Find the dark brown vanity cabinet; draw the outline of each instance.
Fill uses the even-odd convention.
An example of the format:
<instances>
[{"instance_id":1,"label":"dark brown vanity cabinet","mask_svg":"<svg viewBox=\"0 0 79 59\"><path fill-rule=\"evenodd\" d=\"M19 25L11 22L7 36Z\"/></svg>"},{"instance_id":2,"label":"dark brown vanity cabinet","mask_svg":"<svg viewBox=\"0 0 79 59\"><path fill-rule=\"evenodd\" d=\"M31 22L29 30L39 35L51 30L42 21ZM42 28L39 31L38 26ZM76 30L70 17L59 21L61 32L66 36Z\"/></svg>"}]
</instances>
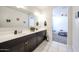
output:
<instances>
[{"instance_id":1,"label":"dark brown vanity cabinet","mask_svg":"<svg viewBox=\"0 0 79 59\"><path fill-rule=\"evenodd\" d=\"M28 38L25 39L29 39L25 42L25 46L24 51L26 52L30 52L34 50L44 39L45 35L46 36L45 32L47 31L40 31L42 32L38 32L31 35L30 34Z\"/></svg>"},{"instance_id":2,"label":"dark brown vanity cabinet","mask_svg":"<svg viewBox=\"0 0 79 59\"><path fill-rule=\"evenodd\" d=\"M7 52L30 52L34 50L44 39L45 33L46 31L45 30L43 31L37 32L32 34L21 37L8 41L1 43L0 44L0 51ZM2 49L4 50L1 50Z\"/></svg>"}]
</instances>

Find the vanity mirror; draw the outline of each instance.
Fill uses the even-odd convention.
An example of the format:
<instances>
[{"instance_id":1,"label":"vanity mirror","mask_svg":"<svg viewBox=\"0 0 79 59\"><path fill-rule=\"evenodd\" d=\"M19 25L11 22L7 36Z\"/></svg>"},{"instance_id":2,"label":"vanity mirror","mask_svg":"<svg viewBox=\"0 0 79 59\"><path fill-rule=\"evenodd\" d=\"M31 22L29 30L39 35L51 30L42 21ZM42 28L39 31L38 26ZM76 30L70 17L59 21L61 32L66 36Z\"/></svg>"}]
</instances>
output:
<instances>
[{"instance_id":1,"label":"vanity mirror","mask_svg":"<svg viewBox=\"0 0 79 59\"><path fill-rule=\"evenodd\" d=\"M0 33L3 32L8 33L9 32L15 32L13 31L17 30L17 33L21 33L23 31L27 29L38 30L39 28L43 28L45 24L46 27L46 22L44 25L44 18L46 17L42 16L42 15L37 7L26 6L23 8L18 8L15 6L0 6ZM38 11L36 15L35 12L37 11ZM6 31L7 32L5 32L5 31Z\"/></svg>"},{"instance_id":2,"label":"vanity mirror","mask_svg":"<svg viewBox=\"0 0 79 59\"><path fill-rule=\"evenodd\" d=\"M32 12L29 11L24 9L18 8L15 6L0 6L0 31L1 35L3 31L4 33L2 34L6 33L12 33L10 32L14 33L16 29L17 31L17 33L21 33L21 31L23 31L29 28L31 25L34 26L34 21L35 23L34 17L32 17ZM33 21L32 22L32 20L33 20Z\"/></svg>"},{"instance_id":3,"label":"vanity mirror","mask_svg":"<svg viewBox=\"0 0 79 59\"><path fill-rule=\"evenodd\" d=\"M35 27L35 22L36 20L34 15L29 15L28 18L28 23L29 29L31 27Z\"/></svg>"},{"instance_id":4,"label":"vanity mirror","mask_svg":"<svg viewBox=\"0 0 79 59\"><path fill-rule=\"evenodd\" d=\"M30 12L26 11L28 10L24 11L26 10L21 10L18 8L17 8L14 6L8 7L10 6L2 6L4 7L0 6L0 27L1 27L5 28L3 27L10 28L28 28L28 17ZM25 12L25 13L24 14L24 12Z\"/></svg>"}]
</instances>

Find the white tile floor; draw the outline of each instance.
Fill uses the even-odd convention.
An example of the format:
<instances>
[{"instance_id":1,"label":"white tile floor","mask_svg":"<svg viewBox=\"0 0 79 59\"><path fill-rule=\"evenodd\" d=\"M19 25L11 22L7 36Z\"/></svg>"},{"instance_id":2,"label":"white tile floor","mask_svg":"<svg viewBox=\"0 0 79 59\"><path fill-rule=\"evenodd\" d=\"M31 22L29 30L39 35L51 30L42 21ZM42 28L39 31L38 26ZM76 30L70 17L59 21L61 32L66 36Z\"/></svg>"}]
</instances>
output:
<instances>
[{"instance_id":1,"label":"white tile floor","mask_svg":"<svg viewBox=\"0 0 79 59\"><path fill-rule=\"evenodd\" d=\"M64 44L63 44L53 41L50 43L47 41L45 41L41 43L33 52L67 52L67 46Z\"/></svg>"}]
</instances>

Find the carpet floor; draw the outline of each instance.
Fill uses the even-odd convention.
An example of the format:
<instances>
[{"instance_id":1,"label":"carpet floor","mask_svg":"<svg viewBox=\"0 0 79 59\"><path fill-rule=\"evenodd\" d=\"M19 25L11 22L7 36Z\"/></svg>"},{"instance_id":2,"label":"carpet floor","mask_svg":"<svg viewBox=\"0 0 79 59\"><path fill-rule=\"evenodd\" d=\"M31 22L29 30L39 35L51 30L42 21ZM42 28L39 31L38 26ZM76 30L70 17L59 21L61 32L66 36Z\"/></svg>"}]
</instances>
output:
<instances>
[{"instance_id":1,"label":"carpet floor","mask_svg":"<svg viewBox=\"0 0 79 59\"><path fill-rule=\"evenodd\" d=\"M61 36L60 37L57 33L53 32L53 40L60 43L67 44L67 37Z\"/></svg>"}]
</instances>

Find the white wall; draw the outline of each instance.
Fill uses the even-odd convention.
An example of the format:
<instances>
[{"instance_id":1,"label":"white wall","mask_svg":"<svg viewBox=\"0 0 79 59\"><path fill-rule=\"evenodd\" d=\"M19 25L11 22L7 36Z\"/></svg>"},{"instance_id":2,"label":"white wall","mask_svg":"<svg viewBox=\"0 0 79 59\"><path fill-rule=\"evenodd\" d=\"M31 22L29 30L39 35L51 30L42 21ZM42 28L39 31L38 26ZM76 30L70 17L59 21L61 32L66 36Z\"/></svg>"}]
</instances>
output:
<instances>
[{"instance_id":1,"label":"white wall","mask_svg":"<svg viewBox=\"0 0 79 59\"><path fill-rule=\"evenodd\" d=\"M72 6L68 7L68 31L67 36L68 34L67 41L67 45L68 51L72 51L72 39L73 35L72 37L73 32L72 34L73 30L73 26L72 23L73 25L72 16L73 18L72 13L72 7L70 7Z\"/></svg>"},{"instance_id":2,"label":"white wall","mask_svg":"<svg viewBox=\"0 0 79 59\"><path fill-rule=\"evenodd\" d=\"M0 7L0 27L23 27L27 28L28 26L28 15L19 11L17 11L17 10L6 7ZM6 19L11 19L11 22L10 23L6 22ZM15 19L17 18L21 19L18 21ZM26 22L24 25L23 21L27 21Z\"/></svg>"},{"instance_id":3,"label":"white wall","mask_svg":"<svg viewBox=\"0 0 79 59\"><path fill-rule=\"evenodd\" d=\"M52 8L54 7L47 7L47 9L45 9L46 14L47 26L47 37L50 43L51 41L52 43Z\"/></svg>"},{"instance_id":4,"label":"white wall","mask_svg":"<svg viewBox=\"0 0 79 59\"><path fill-rule=\"evenodd\" d=\"M73 14L72 12L73 16L73 43L72 48L73 46L73 51L79 51L79 18L75 18L76 14L79 10L79 7L74 7L72 8Z\"/></svg>"}]
</instances>

